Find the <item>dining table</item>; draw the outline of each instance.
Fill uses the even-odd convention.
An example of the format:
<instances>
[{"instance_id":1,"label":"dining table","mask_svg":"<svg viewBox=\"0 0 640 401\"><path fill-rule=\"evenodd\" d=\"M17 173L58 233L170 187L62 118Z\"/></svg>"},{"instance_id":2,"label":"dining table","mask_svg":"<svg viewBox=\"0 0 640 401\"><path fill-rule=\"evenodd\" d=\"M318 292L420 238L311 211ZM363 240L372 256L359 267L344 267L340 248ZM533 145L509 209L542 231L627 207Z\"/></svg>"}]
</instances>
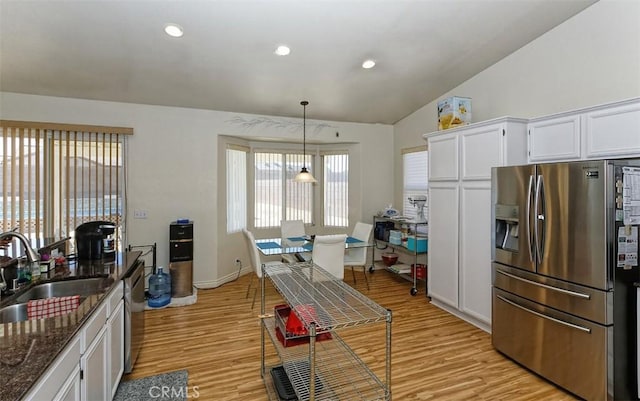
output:
<instances>
[{"instance_id":1,"label":"dining table","mask_svg":"<svg viewBox=\"0 0 640 401\"><path fill-rule=\"evenodd\" d=\"M286 254L302 254L308 252L312 252L313 248L313 241L314 237L310 236L303 236L299 237L256 239L256 246L264 256L274 256ZM349 236L345 239L345 249L352 249L373 246L373 243L365 241Z\"/></svg>"}]
</instances>

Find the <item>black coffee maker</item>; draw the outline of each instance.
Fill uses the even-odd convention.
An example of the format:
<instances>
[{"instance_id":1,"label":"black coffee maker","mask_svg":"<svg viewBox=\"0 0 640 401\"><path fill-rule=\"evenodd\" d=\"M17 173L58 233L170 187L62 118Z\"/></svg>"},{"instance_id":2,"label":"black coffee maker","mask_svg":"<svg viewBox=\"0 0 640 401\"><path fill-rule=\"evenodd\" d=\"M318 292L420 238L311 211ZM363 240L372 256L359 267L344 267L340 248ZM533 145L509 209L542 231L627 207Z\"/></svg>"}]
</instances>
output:
<instances>
[{"instance_id":1,"label":"black coffee maker","mask_svg":"<svg viewBox=\"0 0 640 401\"><path fill-rule=\"evenodd\" d=\"M111 236L114 232L116 227L114 223L106 221L92 221L80 225L76 228L75 233L76 248L77 258L81 260L89 260L110 259L115 256L115 251L114 242Z\"/></svg>"}]
</instances>

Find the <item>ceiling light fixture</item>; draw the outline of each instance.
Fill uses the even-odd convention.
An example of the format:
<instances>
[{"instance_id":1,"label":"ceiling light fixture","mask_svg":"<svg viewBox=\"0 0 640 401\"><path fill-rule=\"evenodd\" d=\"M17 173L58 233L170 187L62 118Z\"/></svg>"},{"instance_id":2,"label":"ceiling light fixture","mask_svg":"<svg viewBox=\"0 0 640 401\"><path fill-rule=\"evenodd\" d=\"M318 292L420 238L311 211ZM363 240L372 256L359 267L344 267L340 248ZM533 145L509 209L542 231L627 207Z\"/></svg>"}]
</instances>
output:
<instances>
[{"instance_id":1,"label":"ceiling light fixture","mask_svg":"<svg viewBox=\"0 0 640 401\"><path fill-rule=\"evenodd\" d=\"M285 56L289 54L290 54L290 48L284 45L279 45L275 51L275 53L276 55Z\"/></svg>"},{"instance_id":2,"label":"ceiling light fixture","mask_svg":"<svg viewBox=\"0 0 640 401\"><path fill-rule=\"evenodd\" d=\"M165 25L164 30L169 36L176 37L182 37L184 32L182 27L181 26L174 23L170 23Z\"/></svg>"},{"instance_id":3,"label":"ceiling light fixture","mask_svg":"<svg viewBox=\"0 0 640 401\"><path fill-rule=\"evenodd\" d=\"M373 68L376 64L374 60L368 59L370 60L365 60L362 64L362 68L367 69Z\"/></svg>"},{"instance_id":4,"label":"ceiling light fixture","mask_svg":"<svg viewBox=\"0 0 640 401\"><path fill-rule=\"evenodd\" d=\"M299 174L298 173L293 181L304 183L317 183L317 181L307 169L304 163L306 156L306 106L310 103L307 101L301 101L300 103L303 107L303 166Z\"/></svg>"}]
</instances>

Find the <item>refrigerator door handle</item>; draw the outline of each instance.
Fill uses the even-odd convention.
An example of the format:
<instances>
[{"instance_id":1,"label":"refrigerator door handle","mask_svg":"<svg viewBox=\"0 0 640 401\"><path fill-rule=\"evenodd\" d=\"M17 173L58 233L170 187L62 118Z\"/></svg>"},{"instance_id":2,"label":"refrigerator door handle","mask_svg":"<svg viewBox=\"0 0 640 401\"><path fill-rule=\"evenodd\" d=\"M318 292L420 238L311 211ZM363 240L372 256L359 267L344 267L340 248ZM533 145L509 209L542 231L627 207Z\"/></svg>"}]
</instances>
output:
<instances>
[{"instance_id":1,"label":"refrigerator door handle","mask_svg":"<svg viewBox=\"0 0 640 401\"><path fill-rule=\"evenodd\" d=\"M542 175L538 175L537 179L535 195L534 204L534 211L535 215L534 224L535 250L536 256L538 263L542 263L542 259L541 242L542 244L541 234L539 231L539 221L544 219L544 214L538 214L541 202L540 196L543 185L543 180Z\"/></svg>"},{"instance_id":2,"label":"refrigerator door handle","mask_svg":"<svg viewBox=\"0 0 640 401\"><path fill-rule=\"evenodd\" d=\"M528 189L527 193L526 214L526 226L527 238L529 257L531 262L534 262L534 253L532 249L531 229L530 225L531 207L531 201L533 190L534 175L530 175Z\"/></svg>"},{"instance_id":3,"label":"refrigerator door handle","mask_svg":"<svg viewBox=\"0 0 640 401\"><path fill-rule=\"evenodd\" d=\"M540 313L527 308L518 304L499 295L496 295L497 298L515 307L534 315L554 322L565 326L585 332L590 334L592 329L574 324Z\"/></svg>"},{"instance_id":4,"label":"refrigerator door handle","mask_svg":"<svg viewBox=\"0 0 640 401\"><path fill-rule=\"evenodd\" d=\"M524 278L506 272L499 270L495 272L506 276L526 283L562 293L568 295L580 298L587 299L587 300L591 298L590 295L568 290L537 282Z\"/></svg>"}]
</instances>

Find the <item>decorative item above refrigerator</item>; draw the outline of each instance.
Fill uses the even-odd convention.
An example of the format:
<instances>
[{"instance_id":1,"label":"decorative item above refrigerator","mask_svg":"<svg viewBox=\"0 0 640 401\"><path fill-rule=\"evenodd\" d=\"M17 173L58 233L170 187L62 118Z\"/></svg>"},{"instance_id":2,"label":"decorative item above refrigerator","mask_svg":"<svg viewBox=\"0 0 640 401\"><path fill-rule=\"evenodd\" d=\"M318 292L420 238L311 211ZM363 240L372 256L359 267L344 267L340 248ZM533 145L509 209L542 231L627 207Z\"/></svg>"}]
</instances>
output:
<instances>
[{"instance_id":1,"label":"decorative item above refrigerator","mask_svg":"<svg viewBox=\"0 0 640 401\"><path fill-rule=\"evenodd\" d=\"M493 168L492 173L493 234L492 249L493 262L492 341L496 349L524 366L582 398L589 400L638 399L637 327L637 301L634 283L640 280L638 265L638 228L640 224L640 159L610 161L602 160Z\"/></svg>"}]
</instances>

